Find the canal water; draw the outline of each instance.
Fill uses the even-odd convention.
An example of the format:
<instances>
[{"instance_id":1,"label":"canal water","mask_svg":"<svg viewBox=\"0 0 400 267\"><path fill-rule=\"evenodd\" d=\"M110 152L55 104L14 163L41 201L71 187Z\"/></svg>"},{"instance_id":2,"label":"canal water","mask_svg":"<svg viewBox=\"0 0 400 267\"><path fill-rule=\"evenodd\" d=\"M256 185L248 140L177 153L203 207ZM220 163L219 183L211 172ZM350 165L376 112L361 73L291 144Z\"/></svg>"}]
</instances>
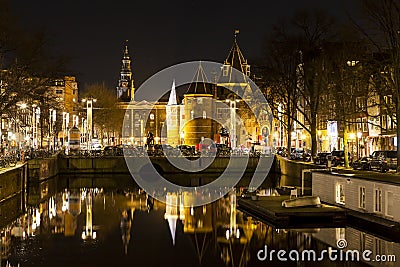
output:
<instances>
[{"instance_id":1,"label":"canal water","mask_svg":"<svg viewBox=\"0 0 400 267\"><path fill-rule=\"evenodd\" d=\"M42 183L31 183L26 194L16 196L0 204L1 244L1 266L143 266L147 267L190 266L357 266L400 266L394 262L381 263L360 261L346 262L345 259L332 261L328 257L334 255L338 240L345 240L348 249L364 251L371 250L375 254L395 255L399 253L399 242L385 238L367 231L350 227L342 228L280 229L258 220L236 208L237 195L232 193L217 201L201 207L170 206L147 197L145 192L134 186L128 177L99 177L95 179L80 177L57 177ZM316 261L311 260L295 261L297 253L301 257L304 250L316 251ZM266 183L289 185L291 178L285 178ZM277 250L286 251L284 262L277 257ZM171 200L178 196L171 194Z\"/></svg>"}]
</instances>

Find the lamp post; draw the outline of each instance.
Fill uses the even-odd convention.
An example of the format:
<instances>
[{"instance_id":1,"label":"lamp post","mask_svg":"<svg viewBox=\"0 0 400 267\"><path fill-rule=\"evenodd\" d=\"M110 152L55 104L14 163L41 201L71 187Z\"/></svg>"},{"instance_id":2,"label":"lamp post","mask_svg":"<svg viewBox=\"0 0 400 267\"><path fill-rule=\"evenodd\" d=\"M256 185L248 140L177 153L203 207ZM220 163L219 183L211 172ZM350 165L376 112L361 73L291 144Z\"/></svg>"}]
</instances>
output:
<instances>
[{"instance_id":1,"label":"lamp post","mask_svg":"<svg viewBox=\"0 0 400 267\"><path fill-rule=\"evenodd\" d=\"M93 103L94 103L98 100L90 96L81 100L83 101L81 102L86 103L87 115L87 149L90 150L91 150L91 145L93 134Z\"/></svg>"},{"instance_id":2,"label":"lamp post","mask_svg":"<svg viewBox=\"0 0 400 267\"><path fill-rule=\"evenodd\" d=\"M237 147L237 143L236 128L236 103L240 101L241 100L234 100L226 99L226 102L229 103L230 109L230 121L231 125L230 129L231 137L231 148L233 149Z\"/></svg>"}]
</instances>

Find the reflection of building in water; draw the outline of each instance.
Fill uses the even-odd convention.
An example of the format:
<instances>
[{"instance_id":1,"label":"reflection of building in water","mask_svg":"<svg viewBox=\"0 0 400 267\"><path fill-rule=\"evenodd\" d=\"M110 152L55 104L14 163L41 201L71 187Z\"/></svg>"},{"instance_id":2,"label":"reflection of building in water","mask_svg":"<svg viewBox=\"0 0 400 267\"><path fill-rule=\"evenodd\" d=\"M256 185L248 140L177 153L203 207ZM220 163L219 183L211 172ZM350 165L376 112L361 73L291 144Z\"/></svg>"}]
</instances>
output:
<instances>
[{"instance_id":1,"label":"reflection of building in water","mask_svg":"<svg viewBox=\"0 0 400 267\"><path fill-rule=\"evenodd\" d=\"M216 216L217 220L216 223L217 243L221 250L221 259L229 266L246 266L248 261L250 260L250 240L252 239L253 233L256 228L256 226L250 218L244 221L242 212L237 212L236 205L236 190L232 190L227 198L221 199L218 203L219 207L218 207Z\"/></svg>"},{"instance_id":2,"label":"reflection of building in water","mask_svg":"<svg viewBox=\"0 0 400 267\"><path fill-rule=\"evenodd\" d=\"M134 214L134 211L128 213L128 210L123 210L121 214L121 220L120 225L122 237L123 247L124 245L124 250L125 254L128 254L128 246L130 241L131 223L132 223L131 220L130 213Z\"/></svg>"},{"instance_id":3,"label":"reflection of building in water","mask_svg":"<svg viewBox=\"0 0 400 267\"><path fill-rule=\"evenodd\" d=\"M182 205L184 217L182 217L184 228L184 233L190 236L195 248L198 257L199 263L201 263L206 251L208 248L212 240L213 224L212 218L213 213L212 204L209 204L198 207L192 207L188 201L190 201L190 197L186 194L184 194L184 205Z\"/></svg>"},{"instance_id":4,"label":"reflection of building in water","mask_svg":"<svg viewBox=\"0 0 400 267\"><path fill-rule=\"evenodd\" d=\"M176 230L176 226L179 215L178 214L178 204L179 206L178 199L178 195L175 193L167 193L166 198L166 211L164 217L167 220L171 235L172 239L173 245L175 245Z\"/></svg>"},{"instance_id":5,"label":"reflection of building in water","mask_svg":"<svg viewBox=\"0 0 400 267\"><path fill-rule=\"evenodd\" d=\"M377 237L371 234L357 230L351 227L346 228L326 229L322 229L317 233L313 234L314 239L319 240L319 242L317 242L318 250L326 249L328 245L329 246L335 248L337 247L337 242L340 240L346 240L347 244L345 251L350 250L358 250L360 253L360 259L362 259L361 253L366 250L372 251L372 253L369 257L374 260L376 255L395 255L397 262L400 257L400 243L396 243L392 241ZM380 262L371 261L367 263L372 266L397 266L395 262L389 262L389 261L384 264Z\"/></svg>"},{"instance_id":6,"label":"reflection of building in water","mask_svg":"<svg viewBox=\"0 0 400 267\"><path fill-rule=\"evenodd\" d=\"M97 235L93 228L93 191L98 189L94 189L90 188L91 189L82 190L82 199L84 199L86 203L86 213L84 230L81 235L82 239L96 239Z\"/></svg>"}]
</instances>

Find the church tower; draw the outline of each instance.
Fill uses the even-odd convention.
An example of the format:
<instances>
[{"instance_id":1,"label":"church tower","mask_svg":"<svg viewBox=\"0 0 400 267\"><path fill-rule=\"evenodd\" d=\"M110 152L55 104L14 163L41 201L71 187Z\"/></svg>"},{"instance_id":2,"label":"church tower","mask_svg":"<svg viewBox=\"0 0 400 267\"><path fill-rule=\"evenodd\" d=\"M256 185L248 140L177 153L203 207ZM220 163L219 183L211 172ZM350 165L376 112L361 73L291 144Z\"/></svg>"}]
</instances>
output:
<instances>
[{"instance_id":1,"label":"church tower","mask_svg":"<svg viewBox=\"0 0 400 267\"><path fill-rule=\"evenodd\" d=\"M249 88L248 78L250 75L250 66L245 58L242 53L237 42L237 35L239 34L239 30L235 30L234 35L234 41L231 49L227 57L224 62L219 79L218 84L218 99L223 100L238 97L231 93L233 92L240 96L244 96ZM234 71L233 68L237 70L239 71ZM230 90L225 89L229 88Z\"/></svg>"},{"instance_id":2,"label":"church tower","mask_svg":"<svg viewBox=\"0 0 400 267\"><path fill-rule=\"evenodd\" d=\"M117 97L118 101L123 102L129 102L134 100L134 82L132 78L131 64L131 60L129 54L127 42L126 40L126 43L123 55L120 76L116 90L117 90Z\"/></svg>"},{"instance_id":3,"label":"church tower","mask_svg":"<svg viewBox=\"0 0 400 267\"><path fill-rule=\"evenodd\" d=\"M175 80L174 80L172 85L168 103L166 107L166 112L167 134L167 138L168 144L172 145L173 146L179 145L181 143L180 136L180 125L179 121L180 115L180 106L178 103L178 99L176 93L175 84Z\"/></svg>"}]
</instances>

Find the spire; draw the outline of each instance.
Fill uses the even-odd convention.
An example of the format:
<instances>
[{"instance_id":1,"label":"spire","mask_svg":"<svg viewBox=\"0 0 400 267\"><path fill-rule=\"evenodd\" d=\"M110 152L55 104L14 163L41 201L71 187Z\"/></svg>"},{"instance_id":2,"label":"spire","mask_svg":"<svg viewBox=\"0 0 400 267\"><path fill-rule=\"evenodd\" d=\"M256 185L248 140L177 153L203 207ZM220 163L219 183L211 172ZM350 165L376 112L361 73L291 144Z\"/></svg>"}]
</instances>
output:
<instances>
[{"instance_id":1,"label":"spire","mask_svg":"<svg viewBox=\"0 0 400 267\"><path fill-rule=\"evenodd\" d=\"M126 59L130 60L128 59L130 59L128 47L128 40L125 40L126 45L125 43L125 49L123 58Z\"/></svg>"},{"instance_id":2,"label":"spire","mask_svg":"<svg viewBox=\"0 0 400 267\"><path fill-rule=\"evenodd\" d=\"M247 75L249 75L248 70L249 64L248 66L247 61L244 57L238 45L237 40L237 35L239 34L239 30L237 28L234 32L234 42L232 47L225 61L224 65L229 65L239 70L243 73Z\"/></svg>"},{"instance_id":3,"label":"spire","mask_svg":"<svg viewBox=\"0 0 400 267\"><path fill-rule=\"evenodd\" d=\"M171 92L169 98L168 104L167 104L168 106L177 105L177 98L175 86L175 80L173 80L173 83L171 88Z\"/></svg>"},{"instance_id":4,"label":"spire","mask_svg":"<svg viewBox=\"0 0 400 267\"><path fill-rule=\"evenodd\" d=\"M125 47L123 51L122 66L121 64L120 78L118 82L117 91L117 97L119 101L128 102L132 100L134 100L134 88L132 76L131 64L131 60L129 54L128 44L128 40L125 40Z\"/></svg>"}]
</instances>

